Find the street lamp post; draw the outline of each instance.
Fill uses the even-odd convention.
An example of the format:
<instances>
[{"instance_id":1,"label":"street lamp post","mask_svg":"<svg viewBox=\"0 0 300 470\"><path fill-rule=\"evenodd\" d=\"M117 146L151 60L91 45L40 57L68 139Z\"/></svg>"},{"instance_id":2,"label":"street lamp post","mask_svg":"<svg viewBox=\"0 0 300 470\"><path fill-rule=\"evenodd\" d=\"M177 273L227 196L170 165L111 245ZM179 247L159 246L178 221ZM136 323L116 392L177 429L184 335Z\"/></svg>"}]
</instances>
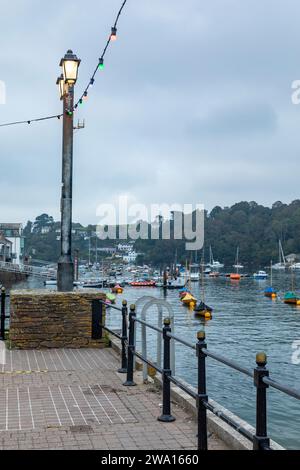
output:
<instances>
[{"instance_id":1,"label":"street lamp post","mask_svg":"<svg viewBox=\"0 0 300 470\"><path fill-rule=\"evenodd\" d=\"M78 68L81 62L70 49L59 64L63 69L63 75L56 81L59 86L61 99L63 102L63 135L62 168L62 183L61 206L61 254L58 262L57 283L58 291L63 292L68 292L73 291L74 281L74 263L72 257L72 214L73 160L73 131L74 87L76 83L78 74Z\"/></svg>"}]
</instances>

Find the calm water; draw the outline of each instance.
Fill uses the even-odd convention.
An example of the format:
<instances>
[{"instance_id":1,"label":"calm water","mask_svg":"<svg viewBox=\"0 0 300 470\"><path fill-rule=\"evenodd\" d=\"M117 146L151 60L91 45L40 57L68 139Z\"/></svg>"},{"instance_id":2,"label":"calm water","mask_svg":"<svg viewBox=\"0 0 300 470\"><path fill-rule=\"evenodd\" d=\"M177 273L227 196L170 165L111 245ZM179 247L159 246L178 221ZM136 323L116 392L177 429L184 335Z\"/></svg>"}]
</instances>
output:
<instances>
[{"instance_id":1,"label":"calm water","mask_svg":"<svg viewBox=\"0 0 300 470\"><path fill-rule=\"evenodd\" d=\"M282 300L271 300L264 297L263 292L268 282L248 279L235 283L225 278L206 279L206 302L214 308L213 319L207 323L195 318L192 312L182 305L178 298L178 291L169 291L166 298L172 305L175 316L176 334L190 341L196 341L196 332L204 327L206 331L208 348L238 362L248 368L255 367L255 356L258 351L265 351L268 355L268 361L271 377L300 390L300 365L293 365L291 361L293 341L300 340L300 307L294 307L283 304ZM253 425L255 424L255 389L250 379L208 358L208 395ZM300 402L286 396L278 391L268 390L269 435L282 445L291 449L300 449ZM195 385L197 380L196 361L193 351L180 345L176 345L176 375ZM127 286L123 295L118 297L118 305L125 298L130 304L146 294L161 298L165 298L161 289L135 289ZM274 285L282 294L290 288L290 275L277 272L274 276ZM120 316L112 310L109 314L109 321L112 326L120 328ZM156 310L148 312L148 319L156 323ZM193 283L194 295L200 297L200 288L198 283ZM155 344L155 335L149 334L150 347ZM30 280L31 287L37 286L37 281ZM300 290L300 275L295 282ZM28 282L20 285L28 288Z\"/></svg>"}]
</instances>

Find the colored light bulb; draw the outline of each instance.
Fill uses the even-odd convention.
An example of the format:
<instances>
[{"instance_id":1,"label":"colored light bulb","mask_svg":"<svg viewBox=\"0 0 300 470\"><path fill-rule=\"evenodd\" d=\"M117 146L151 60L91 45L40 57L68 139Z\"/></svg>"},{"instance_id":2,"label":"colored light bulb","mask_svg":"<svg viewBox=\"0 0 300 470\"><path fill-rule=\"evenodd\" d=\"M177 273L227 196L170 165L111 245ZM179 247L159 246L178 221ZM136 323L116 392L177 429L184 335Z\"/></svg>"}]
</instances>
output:
<instances>
[{"instance_id":1,"label":"colored light bulb","mask_svg":"<svg viewBox=\"0 0 300 470\"><path fill-rule=\"evenodd\" d=\"M116 41L117 39L117 28L113 27L112 28L111 37L110 37L112 41Z\"/></svg>"}]
</instances>

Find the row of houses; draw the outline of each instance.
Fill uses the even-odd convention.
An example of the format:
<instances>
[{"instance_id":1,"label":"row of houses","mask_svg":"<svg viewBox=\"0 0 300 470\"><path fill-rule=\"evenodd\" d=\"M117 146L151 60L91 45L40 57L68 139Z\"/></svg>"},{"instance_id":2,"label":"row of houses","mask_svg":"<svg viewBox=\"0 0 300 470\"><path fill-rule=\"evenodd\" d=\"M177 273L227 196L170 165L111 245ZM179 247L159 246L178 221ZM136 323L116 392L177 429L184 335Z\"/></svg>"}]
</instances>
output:
<instances>
[{"instance_id":1,"label":"row of houses","mask_svg":"<svg viewBox=\"0 0 300 470\"><path fill-rule=\"evenodd\" d=\"M126 244L118 244L117 246L113 247L98 248L98 252L101 253L111 256L117 259L121 259L124 262L130 264L134 264L139 254L134 250L134 242Z\"/></svg>"}]
</instances>

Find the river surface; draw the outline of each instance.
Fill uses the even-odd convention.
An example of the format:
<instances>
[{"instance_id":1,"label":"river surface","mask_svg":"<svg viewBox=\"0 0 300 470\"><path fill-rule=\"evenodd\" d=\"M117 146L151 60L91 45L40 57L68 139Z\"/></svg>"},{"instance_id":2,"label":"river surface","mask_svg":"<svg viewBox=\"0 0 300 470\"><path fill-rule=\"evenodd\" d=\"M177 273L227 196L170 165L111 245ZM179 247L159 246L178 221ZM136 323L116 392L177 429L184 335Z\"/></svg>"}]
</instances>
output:
<instances>
[{"instance_id":1,"label":"river surface","mask_svg":"<svg viewBox=\"0 0 300 470\"><path fill-rule=\"evenodd\" d=\"M250 369L255 367L255 357L257 352L264 351L268 356L268 365L271 377L300 391L300 364L292 364L293 345L293 341L300 341L300 307L286 306L282 300L283 293L290 289L291 279L289 273L275 273L273 285L279 290L281 298L272 301L262 295L269 281L257 281L251 278L244 279L239 282L234 282L227 278L205 279L206 302L214 308L213 319L208 322L195 318L193 313L180 303L177 291L168 291L165 299L162 288L136 288L126 287L123 295L118 297L118 306L124 298L130 303L136 302L138 298L148 295L167 300L172 306L175 317L175 334L191 342L196 342L196 334L201 329L205 329L209 349L237 362ZM213 399L253 425L255 424L255 389L251 379L235 371L208 358L207 382L208 396ZM300 402L275 390L268 390L268 420L270 437L289 449L300 449ZM196 358L192 350L177 343L176 348L176 375L195 386L197 382ZM120 329L121 319L117 312L112 309L108 315L108 322L112 326ZM150 332L148 340L150 353L155 359L156 335ZM18 287L43 287L41 282L32 279L18 284ZM156 308L148 311L147 321L157 323ZM201 298L201 286L197 283L192 283L193 292L196 297ZM296 278L296 286L300 287L300 274Z\"/></svg>"}]
</instances>

